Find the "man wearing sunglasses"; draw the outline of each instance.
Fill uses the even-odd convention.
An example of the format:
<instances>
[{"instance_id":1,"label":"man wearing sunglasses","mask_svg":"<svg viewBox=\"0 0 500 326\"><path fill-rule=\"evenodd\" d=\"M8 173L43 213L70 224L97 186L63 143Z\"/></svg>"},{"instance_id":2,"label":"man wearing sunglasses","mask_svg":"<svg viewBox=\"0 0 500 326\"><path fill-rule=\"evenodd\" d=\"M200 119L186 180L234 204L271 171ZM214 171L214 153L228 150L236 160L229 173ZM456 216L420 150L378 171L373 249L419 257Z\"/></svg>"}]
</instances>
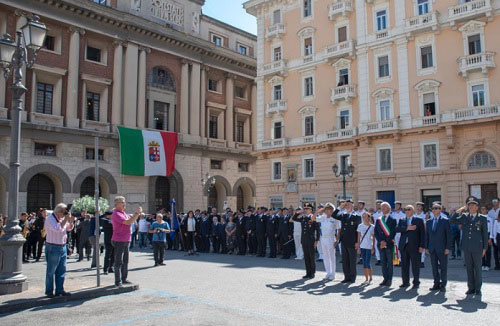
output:
<instances>
[{"instance_id":1,"label":"man wearing sunglasses","mask_svg":"<svg viewBox=\"0 0 500 326\"><path fill-rule=\"evenodd\" d=\"M441 215L442 208L440 204L434 203L432 206L432 211L430 219L426 223L426 233L425 242L426 254L430 256L434 281L434 285L429 289L432 291L438 290L442 292L446 292L447 278L448 255L451 247L451 228L448 218Z\"/></svg>"},{"instance_id":2,"label":"man wearing sunglasses","mask_svg":"<svg viewBox=\"0 0 500 326\"><path fill-rule=\"evenodd\" d=\"M463 252L465 262L467 271L468 283L468 290L465 295L470 295L474 294L477 296L481 296L482 276L482 258L486 253L488 246L488 225L486 216L479 214L479 200L473 196L467 197L466 206L457 210L450 222L460 224L462 228L462 237L461 248ZM464 212L467 208L468 212Z\"/></svg>"}]
</instances>

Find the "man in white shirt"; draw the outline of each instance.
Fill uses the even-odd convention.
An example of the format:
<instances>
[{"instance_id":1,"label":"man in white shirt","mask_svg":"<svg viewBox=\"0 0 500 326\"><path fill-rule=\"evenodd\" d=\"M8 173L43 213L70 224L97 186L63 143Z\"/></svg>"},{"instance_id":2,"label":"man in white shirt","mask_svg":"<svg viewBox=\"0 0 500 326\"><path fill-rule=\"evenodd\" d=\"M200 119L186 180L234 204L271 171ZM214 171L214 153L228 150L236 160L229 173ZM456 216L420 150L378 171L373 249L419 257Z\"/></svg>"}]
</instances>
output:
<instances>
[{"instance_id":1,"label":"man in white shirt","mask_svg":"<svg viewBox=\"0 0 500 326\"><path fill-rule=\"evenodd\" d=\"M490 221L491 228L490 237L493 243L493 249L495 264L495 270L500 270L500 222L498 218L500 211L500 203L498 198L494 198L492 201L492 207L489 211L487 216Z\"/></svg>"},{"instance_id":2,"label":"man in white shirt","mask_svg":"<svg viewBox=\"0 0 500 326\"><path fill-rule=\"evenodd\" d=\"M147 246L147 238L150 225L146 219L144 213L140 214L140 219L138 224L139 240L139 248L146 248Z\"/></svg>"},{"instance_id":3,"label":"man in white shirt","mask_svg":"<svg viewBox=\"0 0 500 326\"><path fill-rule=\"evenodd\" d=\"M383 215L381 208L382 200L376 200L375 202L376 208L376 212L372 215L374 220L374 224L376 224L377 220ZM375 253L377 261L376 265L378 266L381 265L380 254L378 243L377 239L376 241L375 239Z\"/></svg>"},{"instance_id":4,"label":"man in white shirt","mask_svg":"<svg viewBox=\"0 0 500 326\"><path fill-rule=\"evenodd\" d=\"M357 208L355 212L358 215L362 217L365 212L366 212L365 205L365 201L361 200L358 200L357 204Z\"/></svg>"}]
</instances>

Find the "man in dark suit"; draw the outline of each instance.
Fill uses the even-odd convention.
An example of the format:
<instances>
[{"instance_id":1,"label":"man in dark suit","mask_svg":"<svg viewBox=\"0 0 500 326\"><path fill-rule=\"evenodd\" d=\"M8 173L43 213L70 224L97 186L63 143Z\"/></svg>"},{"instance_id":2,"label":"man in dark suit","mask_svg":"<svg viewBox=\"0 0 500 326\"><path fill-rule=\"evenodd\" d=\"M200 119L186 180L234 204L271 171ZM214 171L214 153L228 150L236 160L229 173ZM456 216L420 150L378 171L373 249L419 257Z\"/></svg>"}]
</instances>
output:
<instances>
[{"instance_id":1,"label":"man in dark suit","mask_svg":"<svg viewBox=\"0 0 500 326\"><path fill-rule=\"evenodd\" d=\"M393 253L395 244L394 240L396 233L396 228L397 224L396 219L391 216L391 205L387 202L382 202L381 207L382 215L377 219L374 232L378 247L380 252L383 280L379 285L384 286L391 287L393 275Z\"/></svg>"},{"instance_id":2,"label":"man in dark suit","mask_svg":"<svg viewBox=\"0 0 500 326\"><path fill-rule=\"evenodd\" d=\"M287 207L282 209L283 214L279 217L279 231L278 229L280 243L282 247L283 254L282 259L289 259L291 255L292 244L291 242L293 234L293 224L290 220L290 216L288 215L288 211Z\"/></svg>"},{"instance_id":3,"label":"man in dark suit","mask_svg":"<svg viewBox=\"0 0 500 326\"><path fill-rule=\"evenodd\" d=\"M414 216L414 207L411 205L407 205L404 209L406 217L400 220L398 225L396 231L401 233L399 244L398 244L401 256L402 264L402 278L403 282L400 287L405 288L410 285L409 278L410 265L411 263L413 278L413 288L417 289L420 283L419 279L420 269L420 258L423 251L425 239L425 227L422 219Z\"/></svg>"},{"instance_id":4,"label":"man in dark suit","mask_svg":"<svg viewBox=\"0 0 500 326\"><path fill-rule=\"evenodd\" d=\"M341 232L340 237L342 257L342 264L344 275L344 279L341 283L354 283L356 278L356 262L357 252L356 247L358 244L358 236L357 229L361 221L361 217L354 213L352 200L349 199L344 202L333 212L332 217L340 221L341 223Z\"/></svg>"},{"instance_id":5,"label":"man in dark suit","mask_svg":"<svg viewBox=\"0 0 500 326\"><path fill-rule=\"evenodd\" d=\"M276 214L275 213L273 209L271 209L268 216L266 226L266 230L267 240L269 245L270 251L268 258L276 258L277 252L278 227L279 225L278 215Z\"/></svg>"},{"instance_id":6,"label":"man in dark suit","mask_svg":"<svg viewBox=\"0 0 500 326\"><path fill-rule=\"evenodd\" d=\"M263 207L259 207L261 208L257 211L258 217L257 215L256 226L257 248L257 257L265 257L266 251L266 226L268 217L267 214L267 208Z\"/></svg>"},{"instance_id":7,"label":"man in dark suit","mask_svg":"<svg viewBox=\"0 0 500 326\"><path fill-rule=\"evenodd\" d=\"M246 255L247 240L246 225L247 221L247 217L245 216L240 212L238 219L236 221L236 234L238 246L238 255Z\"/></svg>"},{"instance_id":8,"label":"man in dark suit","mask_svg":"<svg viewBox=\"0 0 500 326\"><path fill-rule=\"evenodd\" d=\"M451 223L455 223L461 226L462 230L462 237L461 248L464 254L465 265L467 269L468 287L467 295L475 294L477 296L481 296L482 278L482 257L484 257L488 248L488 222L486 216L479 214L479 200L473 196L467 197L466 206L458 209L451 219ZM464 212L467 208L468 212Z\"/></svg>"},{"instance_id":9,"label":"man in dark suit","mask_svg":"<svg viewBox=\"0 0 500 326\"><path fill-rule=\"evenodd\" d=\"M203 252L208 253L210 250L210 237L212 234L212 222L209 217L210 216L202 215L202 219L200 223L201 246L202 250L200 251Z\"/></svg>"},{"instance_id":10,"label":"man in dark suit","mask_svg":"<svg viewBox=\"0 0 500 326\"><path fill-rule=\"evenodd\" d=\"M441 214L442 208L439 203L434 203L432 206L432 212L430 218L426 223L426 231L425 242L426 254L431 256L432 272L433 272L434 284L430 291L440 290L442 292L446 292L448 255L451 247L451 228L449 219Z\"/></svg>"}]
</instances>

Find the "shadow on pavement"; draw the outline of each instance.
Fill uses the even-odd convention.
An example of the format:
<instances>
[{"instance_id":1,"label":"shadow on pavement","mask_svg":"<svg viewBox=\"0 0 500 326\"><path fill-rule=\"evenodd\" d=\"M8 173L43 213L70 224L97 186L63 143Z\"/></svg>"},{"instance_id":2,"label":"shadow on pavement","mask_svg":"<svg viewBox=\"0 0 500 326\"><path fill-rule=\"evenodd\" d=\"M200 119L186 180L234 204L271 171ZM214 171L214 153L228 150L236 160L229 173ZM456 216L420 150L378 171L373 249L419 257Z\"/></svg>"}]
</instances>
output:
<instances>
[{"instance_id":1,"label":"shadow on pavement","mask_svg":"<svg viewBox=\"0 0 500 326\"><path fill-rule=\"evenodd\" d=\"M486 309L488 304L484 302L479 299L465 298L467 299L463 299L457 300L457 304L443 304L443 308L444 307L450 310L459 311L465 313L473 313L478 311L479 310Z\"/></svg>"}]
</instances>

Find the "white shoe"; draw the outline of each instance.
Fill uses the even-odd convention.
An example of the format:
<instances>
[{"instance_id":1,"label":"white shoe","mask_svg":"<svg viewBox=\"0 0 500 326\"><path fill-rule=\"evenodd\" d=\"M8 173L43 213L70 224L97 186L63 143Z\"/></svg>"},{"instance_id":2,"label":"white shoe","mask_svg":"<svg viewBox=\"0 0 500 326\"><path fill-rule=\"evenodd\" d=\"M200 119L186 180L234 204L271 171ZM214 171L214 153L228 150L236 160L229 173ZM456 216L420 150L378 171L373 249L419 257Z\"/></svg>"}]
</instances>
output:
<instances>
[{"instance_id":1,"label":"white shoe","mask_svg":"<svg viewBox=\"0 0 500 326\"><path fill-rule=\"evenodd\" d=\"M484 271L489 271L489 267L485 266L484 269Z\"/></svg>"},{"instance_id":2,"label":"white shoe","mask_svg":"<svg viewBox=\"0 0 500 326\"><path fill-rule=\"evenodd\" d=\"M481 270L482 268L482 271L485 271L485 266L482 266Z\"/></svg>"},{"instance_id":3,"label":"white shoe","mask_svg":"<svg viewBox=\"0 0 500 326\"><path fill-rule=\"evenodd\" d=\"M304 258L302 257L296 257L295 260L301 260Z\"/></svg>"}]
</instances>

